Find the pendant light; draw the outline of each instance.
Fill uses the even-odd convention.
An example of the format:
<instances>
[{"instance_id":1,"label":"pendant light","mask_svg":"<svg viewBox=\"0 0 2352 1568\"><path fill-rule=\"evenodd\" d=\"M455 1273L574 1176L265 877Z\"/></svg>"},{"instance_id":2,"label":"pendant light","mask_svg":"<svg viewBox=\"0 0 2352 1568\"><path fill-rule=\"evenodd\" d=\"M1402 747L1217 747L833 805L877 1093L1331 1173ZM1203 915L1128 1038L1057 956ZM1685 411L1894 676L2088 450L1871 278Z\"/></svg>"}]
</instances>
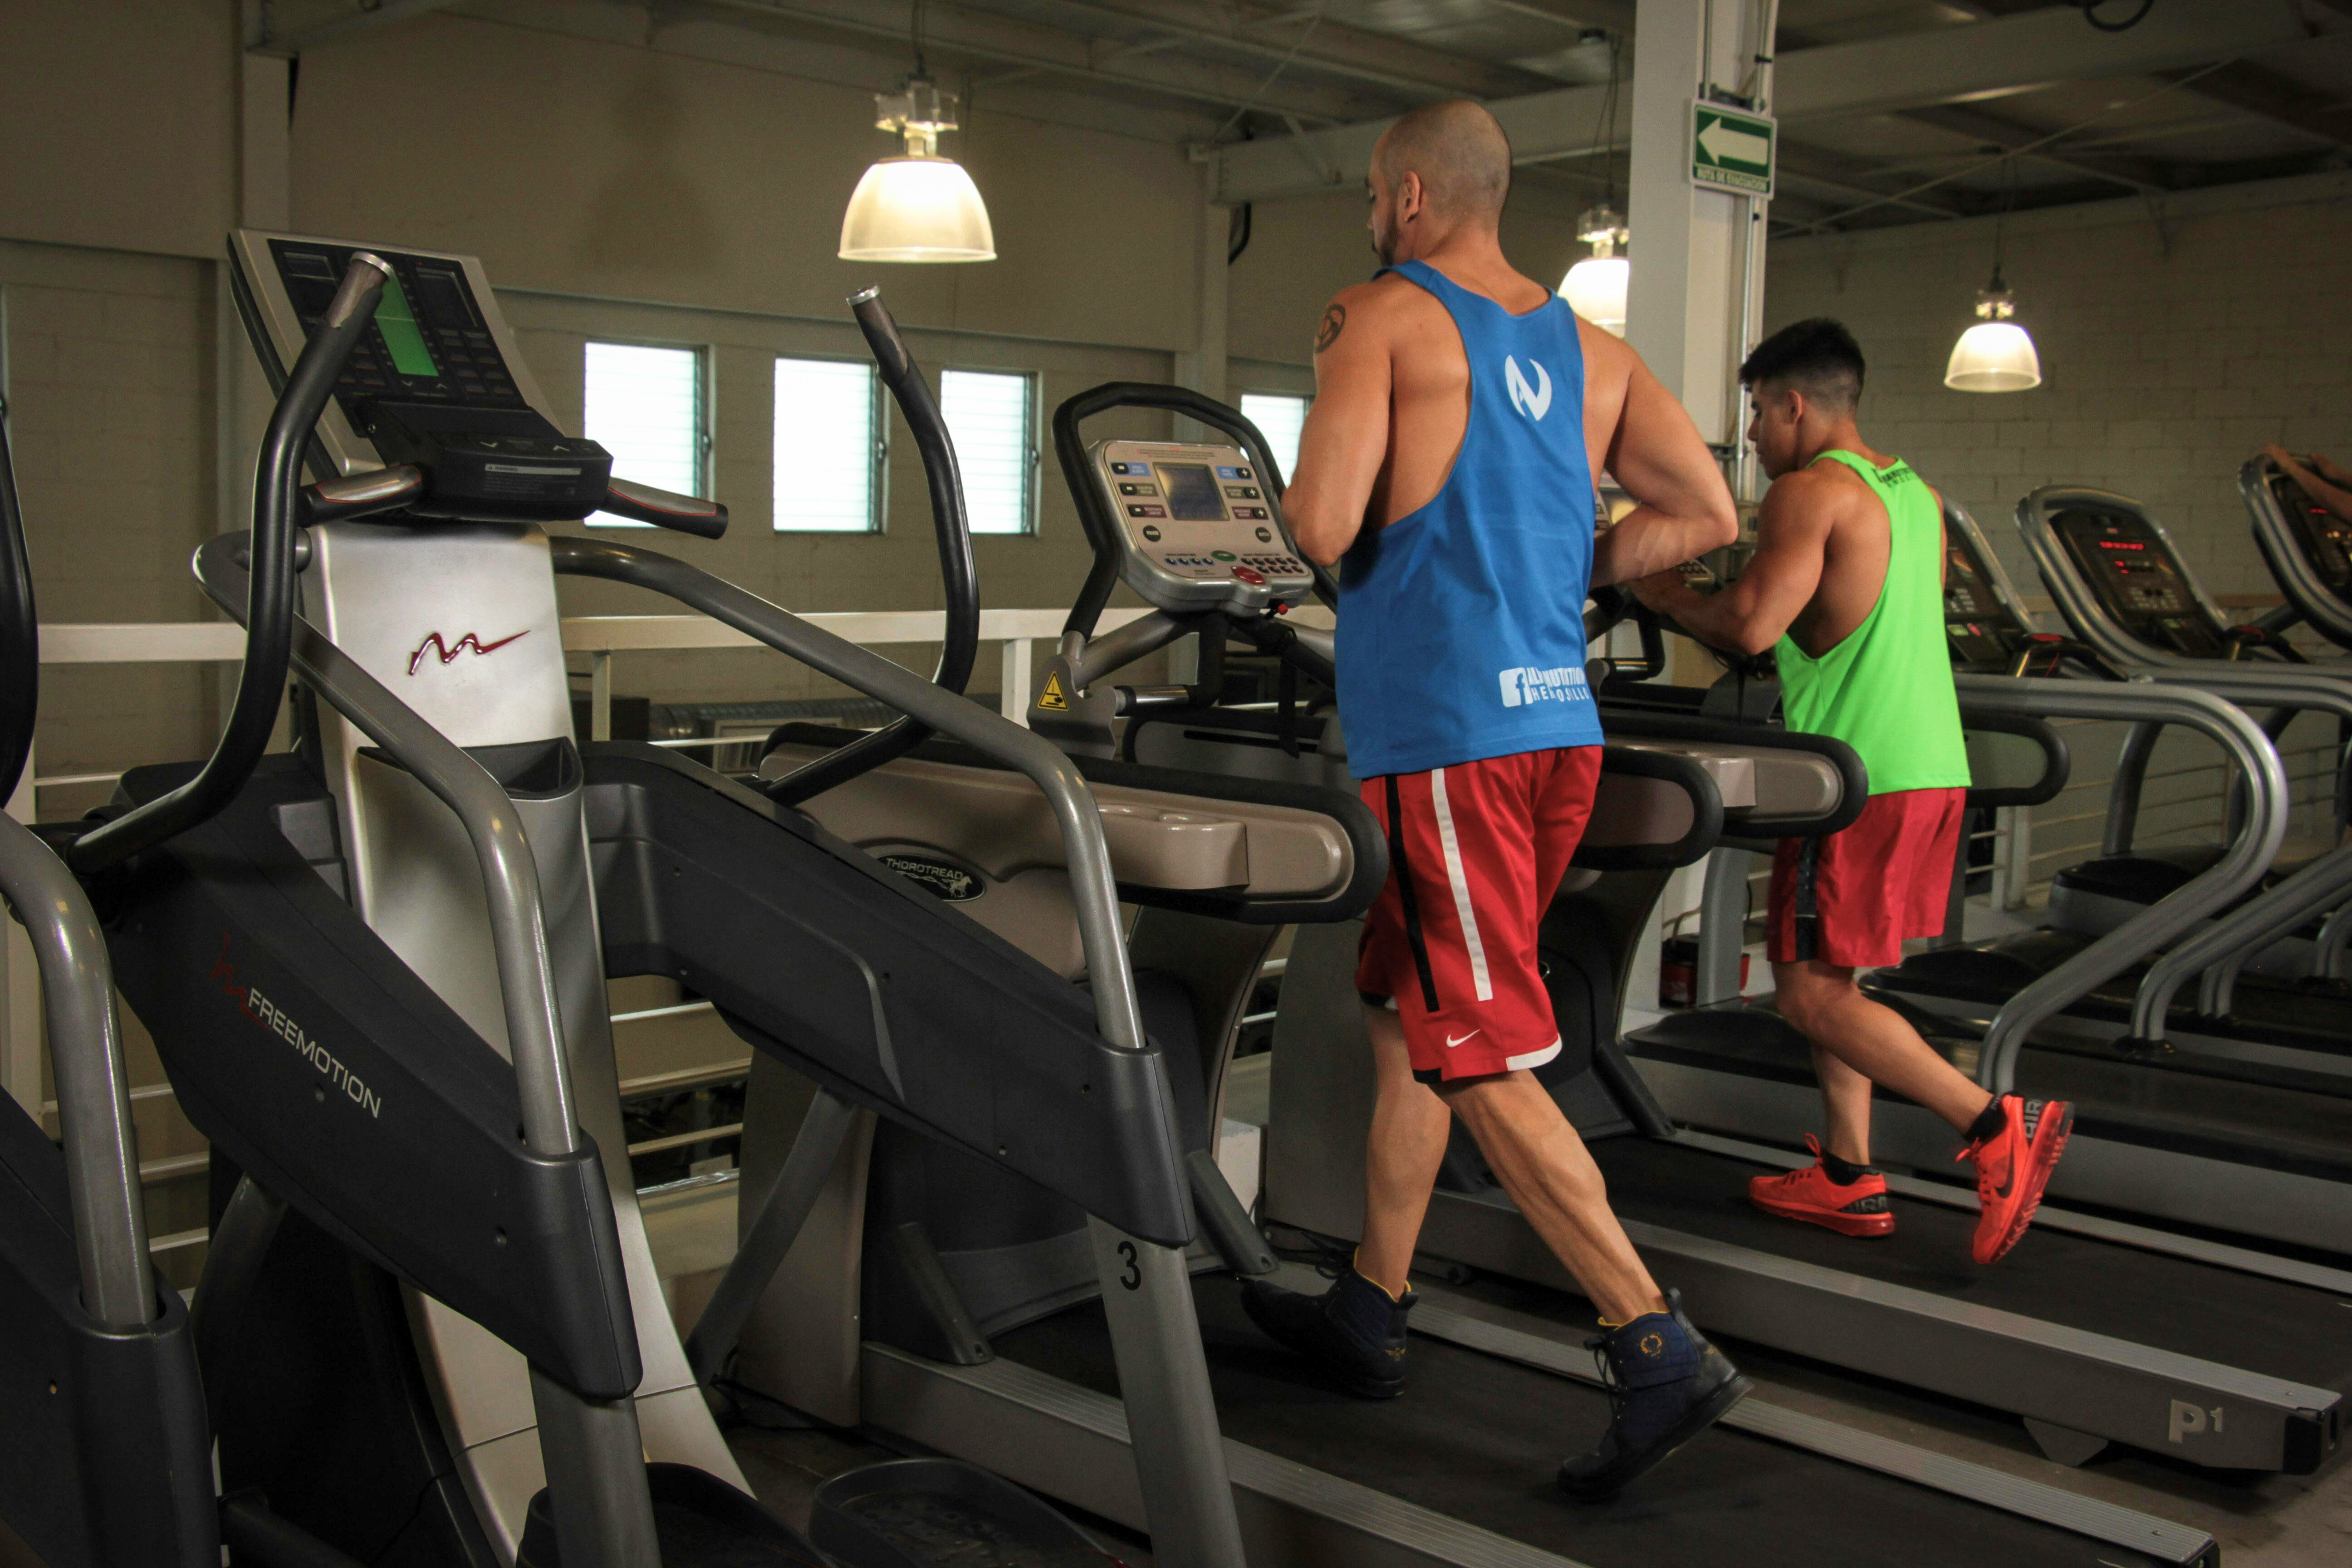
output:
<instances>
[{"instance_id":1,"label":"pendant light","mask_svg":"<svg viewBox=\"0 0 2352 1568\"><path fill-rule=\"evenodd\" d=\"M2014 302L1997 261L1989 287L1979 293L1976 312L1980 321L1963 331L1949 358L1944 384L1949 388L1965 392L1993 393L2024 391L2040 385L2042 379L2036 348L2028 331L2013 321Z\"/></svg>"},{"instance_id":2,"label":"pendant light","mask_svg":"<svg viewBox=\"0 0 2352 1568\"><path fill-rule=\"evenodd\" d=\"M2027 331L2014 321L2014 299L2002 276L2006 214L2015 196L2011 184L2000 216L1997 219L1994 265L1989 285L1978 296L1975 312L1979 321L1962 333L1948 359L1945 383L1948 388L1963 392L2000 393L2030 390L2042 381L2036 347ZM2004 184L2008 185L2011 169L2003 163Z\"/></svg>"},{"instance_id":3,"label":"pendant light","mask_svg":"<svg viewBox=\"0 0 2352 1568\"><path fill-rule=\"evenodd\" d=\"M1613 165L1608 162L1608 133L1613 127L1617 98L1622 37L1612 34L1610 42L1610 75L1599 113L1590 156L1602 161L1604 187L1602 202L1580 214L1577 225L1578 238L1591 247L1591 255L1571 266L1557 290L1576 314L1622 339L1626 331L1630 260L1615 252L1631 239L1624 216L1613 205Z\"/></svg>"},{"instance_id":4,"label":"pendant light","mask_svg":"<svg viewBox=\"0 0 2352 1568\"><path fill-rule=\"evenodd\" d=\"M1591 255L1571 266L1558 290L1578 315L1622 338L1625 331L1630 263L1626 258L1615 254L1616 247L1630 241L1623 216L1605 205L1587 210L1578 220L1579 238L1591 246Z\"/></svg>"},{"instance_id":5,"label":"pendant light","mask_svg":"<svg viewBox=\"0 0 2352 1568\"><path fill-rule=\"evenodd\" d=\"M916 70L901 80L898 92L877 95L877 128L903 134L905 155L877 161L863 175L850 199L841 230L838 255L844 260L923 263L989 261L996 257L991 223L984 203L967 170L936 152L939 133L958 128L958 99L941 91L925 70L921 47L921 5L918 0L913 23Z\"/></svg>"}]
</instances>

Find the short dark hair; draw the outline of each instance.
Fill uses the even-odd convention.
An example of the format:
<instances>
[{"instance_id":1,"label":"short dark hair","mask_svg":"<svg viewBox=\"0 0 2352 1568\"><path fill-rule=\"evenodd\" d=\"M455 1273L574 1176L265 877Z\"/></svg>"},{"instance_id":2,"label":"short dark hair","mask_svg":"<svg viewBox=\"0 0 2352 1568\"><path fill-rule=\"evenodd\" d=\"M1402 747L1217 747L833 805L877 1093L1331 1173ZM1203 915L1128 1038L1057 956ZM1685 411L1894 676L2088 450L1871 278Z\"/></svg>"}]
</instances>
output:
<instances>
[{"instance_id":1,"label":"short dark hair","mask_svg":"<svg viewBox=\"0 0 2352 1568\"><path fill-rule=\"evenodd\" d=\"M1856 339L1842 322L1825 316L1796 321L1767 338L1749 354L1738 372L1742 385L1755 390L1769 384L1791 387L1834 410L1851 411L1857 404L1864 384L1865 362Z\"/></svg>"}]
</instances>

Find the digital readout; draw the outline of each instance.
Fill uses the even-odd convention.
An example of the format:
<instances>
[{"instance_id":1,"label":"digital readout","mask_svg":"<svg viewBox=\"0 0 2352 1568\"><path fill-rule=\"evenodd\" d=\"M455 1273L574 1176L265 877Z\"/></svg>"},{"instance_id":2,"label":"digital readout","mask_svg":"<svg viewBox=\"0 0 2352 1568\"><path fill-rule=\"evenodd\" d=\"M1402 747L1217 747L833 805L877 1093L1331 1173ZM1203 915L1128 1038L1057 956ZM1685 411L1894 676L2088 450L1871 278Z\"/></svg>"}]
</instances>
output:
<instances>
[{"instance_id":1,"label":"digital readout","mask_svg":"<svg viewBox=\"0 0 2352 1568\"><path fill-rule=\"evenodd\" d=\"M1225 507L1215 475L1208 465L1160 463L1155 466L1173 521L1215 521L1226 519Z\"/></svg>"}]
</instances>

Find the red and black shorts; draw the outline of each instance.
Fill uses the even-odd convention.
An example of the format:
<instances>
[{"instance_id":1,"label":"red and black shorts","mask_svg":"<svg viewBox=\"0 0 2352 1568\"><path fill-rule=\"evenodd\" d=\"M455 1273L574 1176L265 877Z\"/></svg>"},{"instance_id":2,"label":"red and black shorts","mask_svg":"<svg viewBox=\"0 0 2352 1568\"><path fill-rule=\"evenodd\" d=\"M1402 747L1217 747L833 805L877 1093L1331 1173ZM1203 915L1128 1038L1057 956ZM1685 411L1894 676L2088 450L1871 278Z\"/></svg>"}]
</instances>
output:
<instances>
[{"instance_id":1,"label":"red and black shorts","mask_svg":"<svg viewBox=\"0 0 2352 1568\"><path fill-rule=\"evenodd\" d=\"M1777 847L1769 889L1767 957L1773 963L1816 961L1842 968L1878 967L1900 963L1905 939L1934 936L1945 930L1948 896L1964 814L1965 789L1940 788L1874 795L1853 824L1822 839L1782 839Z\"/></svg>"},{"instance_id":2,"label":"red and black shorts","mask_svg":"<svg viewBox=\"0 0 2352 1568\"><path fill-rule=\"evenodd\" d=\"M1538 963L1538 929L1591 815L1602 755L1600 746L1547 749L1367 781L1360 792L1388 837L1391 877L1366 918L1356 984L1368 1002L1390 1005L1399 1013L1415 1077L1431 1083L1535 1068L1559 1055L1561 1038Z\"/></svg>"}]
</instances>

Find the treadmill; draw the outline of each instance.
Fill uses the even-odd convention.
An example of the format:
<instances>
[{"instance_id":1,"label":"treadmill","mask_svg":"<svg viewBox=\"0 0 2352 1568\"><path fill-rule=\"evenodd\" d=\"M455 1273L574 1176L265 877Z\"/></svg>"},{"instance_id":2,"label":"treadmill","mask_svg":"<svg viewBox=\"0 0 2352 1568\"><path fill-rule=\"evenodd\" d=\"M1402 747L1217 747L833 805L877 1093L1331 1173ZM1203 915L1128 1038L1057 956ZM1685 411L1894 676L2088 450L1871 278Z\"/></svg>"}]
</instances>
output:
<instances>
[{"instance_id":1,"label":"treadmill","mask_svg":"<svg viewBox=\"0 0 2352 1568\"><path fill-rule=\"evenodd\" d=\"M2266 456L2257 455L2240 468L2239 489L2248 510L2255 542L2294 613L2337 647L2352 649L2352 526L2315 502L2294 479Z\"/></svg>"},{"instance_id":2,"label":"treadmill","mask_svg":"<svg viewBox=\"0 0 2352 1568\"><path fill-rule=\"evenodd\" d=\"M2136 964L2073 1005L2047 1027L2051 1039L2064 1032L2092 1050L2112 1044L2159 1060L2184 1052L2320 1075L2352 1075L2352 958L2344 949L2352 928L2352 859L2339 853L2289 878L2267 877L2265 894L2242 903L2200 942L2224 955L2205 970L2202 985L2189 990L2185 959L2173 962L2179 986L2158 1005L2149 962ZM2042 930L1984 942L1941 947L1871 975L1864 984L1882 999L1901 998L1981 1031L2001 1001L2105 931L2118 916L2173 890L2221 851L2206 846L2141 851L2132 843L2142 790L2158 731L2142 725L2126 736L2099 855L2056 872ZM1989 552L1967 513L1947 501L1946 520L1951 552L1949 616L1958 617L1959 600L1982 595ZM2003 646L2032 637L2011 612L1989 627L1947 620L1956 659L1962 668L1983 668L1989 660L1970 637L1990 633ZM2105 672L2114 667L2084 644L2069 640L2086 664ZM2165 679L2197 685L2200 670L2167 670ZM2310 917L2333 904L2343 917L2323 925ZM2308 927L2305 940L2277 941L2300 923ZM2161 1028L2142 1028L2144 1021L2161 1017Z\"/></svg>"},{"instance_id":3,"label":"treadmill","mask_svg":"<svg viewBox=\"0 0 2352 1568\"><path fill-rule=\"evenodd\" d=\"M1352 922L1380 883L1381 846L1352 794L1243 773L1185 773L1118 757L1116 723L1080 728L1088 713L1113 721L1179 700L1179 689L1114 685L1108 677L1136 651L1202 628L1255 647L1287 634L1275 617L1313 584L1283 532L1257 433L1231 410L1179 389L1118 384L1073 400L1077 408L1144 407L1184 414L1231 437L1223 442L1079 442L1071 404L1056 416L1057 448L1092 487L1088 527L1121 579L1163 608L1097 640L1084 605L1040 679L1032 721L1056 725L1108 813L1129 823L1177 820L1203 841L1239 839L1216 887L1176 879L1188 866L1124 830L1109 837L1124 898L1139 909L1131 947L1153 1037L1193 1044L1203 1110L1192 1127L1214 1123L1225 1068L1263 954L1281 924L1353 945ZM972 1172L917 1160L876 1138L832 1164L826 1196L778 1279L798 1280L796 1299L769 1298L781 1321L804 1321L821 1298L854 1333L810 1337L747 1327L738 1378L814 1413L1005 1467L1015 1479L1116 1519L1133 1510L1118 1431L1092 1414L1113 1383L1101 1343L1096 1289L1066 1266L1068 1221ZM1249 1547L1287 1562L1553 1562L1564 1557L1617 1561L1666 1550L1650 1510L1621 1504L1624 1530L1592 1532L1592 1519L1528 1491L1570 1429L1598 1435L1606 1405L1585 1383L1584 1324L1548 1289L1506 1299L1433 1287L1415 1322L1436 1345L1423 1378L1465 1393L1440 1426L1504 1448L1398 1467L1391 1445L1246 1327L1225 1274L1259 1271L1222 1246L1195 1253L1197 1297ZM807 803L818 819L1051 961L1068 955L1066 915L1047 920L1055 866L1037 858L985 766L944 748L928 748ZM1726 794L1750 811L1760 773L1840 812L1843 774L1809 737L1780 747L1638 741L1611 747L1585 859L1654 876L1705 851L1726 818ZM1864 1486L1901 1531L1917 1529L1923 1500L1883 1478L1938 1473L1956 1496L1990 1500L2006 1483L1832 1425L1812 1427L1767 1401L1724 1435L1723 1474L1773 1478L1765 1486L1732 1481L1717 1511L1672 1549L1689 1557L1726 1556L1831 1457L1879 1472L1823 1483ZM926 1238L945 1296L928 1324L879 1321L841 1286L913 1234ZM1604 1051L1556 1089L1591 1115L1646 1115L1635 1085L1605 1078L1621 1061ZM1197 489L1201 476L1268 495L1267 516L1166 517L1165 489ZM759 1082L746 1119L746 1170L773 1169L795 1115L761 1120ZM1774 1264L1797 1279L1781 1312L1872 1289L1840 1274ZM762 771L780 775L845 737L788 725ZM1321 862L1314 884L1291 881L1307 864L1265 828L1319 832L1351 858ZM1268 1217L1299 1223L1281 1207L1286 1140L1307 1138L1276 1106ZM2041 1489L2014 1500L2032 1518L2071 1520L2078 1500ZM1696 1252L1675 1262L1696 1310L1707 1297ZM1731 1435L1767 1435L1818 1456L1794 1462ZM1307 958L1295 946L1285 996L1312 992ZM2104 1347L2077 1345L2058 1353L2074 1377ZM2011 1530L1970 1506L1948 1528ZM1778 748L1799 760L1777 774L1754 760ZM1282 1097L1291 1040L1278 1035L1276 1095ZM1909 1337L1967 1357L1932 1327ZM1613 958L1578 931L1579 960ZM1844 1320L1875 1323L1884 1298ZM1923 1548L1875 1541L1872 1557ZM1181 710L1161 706L1171 731L1188 723ZM1570 1426L1529 1413L1575 1411ZM2185 1357L2167 1368L2206 1376Z\"/></svg>"}]
</instances>

